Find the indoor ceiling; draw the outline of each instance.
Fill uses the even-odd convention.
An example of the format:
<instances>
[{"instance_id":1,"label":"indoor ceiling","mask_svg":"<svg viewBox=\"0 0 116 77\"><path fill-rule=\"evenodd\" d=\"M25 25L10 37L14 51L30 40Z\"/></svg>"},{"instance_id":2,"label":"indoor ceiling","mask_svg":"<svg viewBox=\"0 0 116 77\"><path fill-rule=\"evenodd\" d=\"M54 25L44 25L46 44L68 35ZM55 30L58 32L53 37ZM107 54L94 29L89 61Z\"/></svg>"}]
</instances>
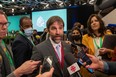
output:
<instances>
[{"instance_id":1,"label":"indoor ceiling","mask_svg":"<svg viewBox=\"0 0 116 77\"><path fill-rule=\"evenodd\" d=\"M66 8L71 6L84 5L90 3L88 4L92 4L92 2L94 0L88 0L91 1L91 3L86 1L89 1L87 0L69 0L63 1L65 0L43 0L45 1L41 0L12 0L14 1L8 0L1 0L0 3L0 9L4 10L5 11L7 15L12 15L24 13L28 14L29 13L32 11L42 10L47 9L53 9L62 8Z\"/></svg>"}]
</instances>

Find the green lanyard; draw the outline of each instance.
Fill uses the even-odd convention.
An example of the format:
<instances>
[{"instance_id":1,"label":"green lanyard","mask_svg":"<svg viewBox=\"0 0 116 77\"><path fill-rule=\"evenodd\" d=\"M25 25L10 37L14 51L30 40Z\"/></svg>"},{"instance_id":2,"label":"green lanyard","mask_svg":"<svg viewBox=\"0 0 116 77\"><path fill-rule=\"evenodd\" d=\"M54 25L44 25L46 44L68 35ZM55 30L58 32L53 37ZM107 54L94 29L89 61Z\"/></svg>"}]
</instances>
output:
<instances>
[{"instance_id":1,"label":"green lanyard","mask_svg":"<svg viewBox=\"0 0 116 77\"><path fill-rule=\"evenodd\" d=\"M6 47L6 46L3 40L2 41L1 43L3 44L1 45L3 50L4 51L6 56L8 59L10 63L10 65L14 67L13 59L12 58Z\"/></svg>"},{"instance_id":2,"label":"green lanyard","mask_svg":"<svg viewBox=\"0 0 116 77\"><path fill-rule=\"evenodd\" d=\"M98 49L102 47L102 38L100 36L100 46L98 46L95 39L94 38L94 42L96 46Z\"/></svg>"},{"instance_id":3,"label":"green lanyard","mask_svg":"<svg viewBox=\"0 0 116 77\"><path fill-rule=\"evenodd\" d=\"M32 44L34 47L35 45L31 39L30 41L22 31L19 31L19 33L29 40Z\"/></svg>"}]
</instances>

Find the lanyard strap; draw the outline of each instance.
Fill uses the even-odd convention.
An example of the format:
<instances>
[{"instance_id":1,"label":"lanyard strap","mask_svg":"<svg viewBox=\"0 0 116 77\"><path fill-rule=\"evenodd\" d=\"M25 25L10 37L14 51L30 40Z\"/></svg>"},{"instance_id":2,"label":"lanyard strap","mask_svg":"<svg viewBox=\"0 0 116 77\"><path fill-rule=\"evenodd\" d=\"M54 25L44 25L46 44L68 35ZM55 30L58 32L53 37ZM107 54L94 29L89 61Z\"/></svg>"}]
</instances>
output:
<instances>
[{"instance_id":1,"label":"lanyard strap","mask_svg":"<svg viewBox=\"0 0 116 77\"><path fill-rule=\"evenodd\" d=\"M3 40L2 40L1 44L2 48L5 53L5 54L8 59L10 63L10 65L14 67L14 63L12 58L6 47L6 46Z\"/></svg>"},{"instance_id":2,"label":"lanyard strap","mask_svg":"<svg viewBox=\"0 0 116 77\"><path fill-rule=\"evenodd\" d=\"M101 46L97 45L95 38L94 41L95 45L98 49L102 47L102 38L100 36L100 45Z\"/></svg>"},{"instance_id":3,"label":"lanyard strap","mask_svg":"<svg viewBox=\"0 0 116 77\"><path fill-rule=\"evenodd\" d=\"M25 34L21 31L18 32L31 42L34 47L35 45L32 40L28 39Z\"/></svg>"}]
</instances>

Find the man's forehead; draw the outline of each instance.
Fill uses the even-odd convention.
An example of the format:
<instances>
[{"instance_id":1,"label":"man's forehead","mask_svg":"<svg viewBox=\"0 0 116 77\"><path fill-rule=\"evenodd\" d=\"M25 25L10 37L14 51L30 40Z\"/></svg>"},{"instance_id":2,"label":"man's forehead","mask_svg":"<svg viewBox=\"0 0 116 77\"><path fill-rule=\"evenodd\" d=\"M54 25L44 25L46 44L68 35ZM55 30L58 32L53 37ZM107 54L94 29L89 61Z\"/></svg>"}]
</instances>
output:
<instances>
[{"instance_id":1,"label":"man's forehead","mask_svg":"<svg viewBox=\"0 0 116 77\"><path fill-rule=\"evenodd\" d=\"M4 16L6 15L0 14L0 22L3 21L7 21L6 17Z\"/></svg>"},{"instance_id":2,"label":"man's forehead","mask_svg":"<svg viewBox=\"0 0 116 77\"><path fill-rule=\"evenodd\" d=\"M58 26L63 26L63 23L61 22L56 21L51 25L53 26L60 25Z\"/></svg>"}]
</instances>

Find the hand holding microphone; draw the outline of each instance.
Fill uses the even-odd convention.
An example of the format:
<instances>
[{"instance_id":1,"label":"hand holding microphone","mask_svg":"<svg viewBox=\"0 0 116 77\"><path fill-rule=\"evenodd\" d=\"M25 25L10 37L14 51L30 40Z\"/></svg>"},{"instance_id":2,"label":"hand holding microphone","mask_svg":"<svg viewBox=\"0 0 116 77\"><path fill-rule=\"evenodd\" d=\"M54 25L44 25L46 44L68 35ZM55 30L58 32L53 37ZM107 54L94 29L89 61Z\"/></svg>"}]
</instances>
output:
<instances>
[{"instance_id":1,"label":"hand holding microphone","mask_svg":"<svg viewBox=\"0 0 116 77\"><path fill-rule=\"evenodd\" d=\"M39 71L39 75L35 76L38 77L52 77L53 71L54 73L54 69L55 68L51 67L50 71L46 72L45 71L42 75ZM42 66L40 66L40 70L42 70Z\"/></svg>"},{"instance_id":2,"label":"hand holding microphone","mask_svg":"<svg viewBox=\"0 0 116 77\"><path fill-rule=\"evenodd\" d=\"M46 56L44 59L43 63L44 64L40 65L39 74L35 77L52 77L52 75L54 71L54 69L52 65L52 60L53 60L52 56ZM43 70L48 69L45 71Z\"/></svg>"}]
</instances>

